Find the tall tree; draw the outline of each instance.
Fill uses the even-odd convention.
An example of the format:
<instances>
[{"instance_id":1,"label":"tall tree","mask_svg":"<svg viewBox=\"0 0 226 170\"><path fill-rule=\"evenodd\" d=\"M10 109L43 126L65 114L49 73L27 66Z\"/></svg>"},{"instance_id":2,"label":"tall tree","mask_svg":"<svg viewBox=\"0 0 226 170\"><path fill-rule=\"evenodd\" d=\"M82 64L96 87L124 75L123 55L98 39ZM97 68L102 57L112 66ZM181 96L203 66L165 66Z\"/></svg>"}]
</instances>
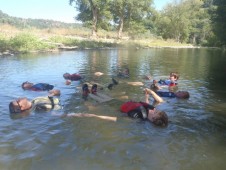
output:
<instances>
[{"instance_id":1,"label":"tall tree","mask_svg":"<svg viewBox=\"0 0 226 170\"><path fill-rule=\"evenodd\" d=\"M215 6L216 4L216 10L213 11L212 15L212 19L214 26L214 31L217 37L220 42L219 46L220 45L226 45L226 0L215 0L214 3Z\"/></svg>"},{"instance_id":2,"label":"tall tree","mask_svg":"<svg viewBox=\"0 0 226 170\"><path fill-rule=\"evenodd\" d=\"M193 43L194 44L205 44L208 38L212 35L212 31L211 24L210 16L208 13L208 7L203 1L199 0L188 0L183 3L185 7L186 5L189 12L189 20L191 23L189 33L189 42Z\"/></svg>"},{"instance_id":3,"label":"tall tree","mask_svg":"<svg viewBox=\"0 0 226 170\"><path fill-rule=\"evenodd\" d=\"M168 4L162 12L160 26L163 27L159 29L163 30L163 37L165 38L169 38L174 39L179 42L182 42L186 40L188 36L188 32L190 24L188 11L187 12L186 6L183 5L182 2L176 3L177 2Z\"/></svg>"},{"instance_id":4,"label":"tall tree","mask_svg":"<svg viewBox=\"0 0 226 170\"><path fill-rule=\"evenodd\" d=\"M126 16L127 2L126 0L114 0L116 1L112 1L111 6L111 11L113 14L114 22L118 24L118 38L121 38L122 37L122 33L124 24L124 20Z\"/></svg>"},{"instance_id":5,"label":"tall tree","mask_svg":"<svg viewBox=\"0 0 226 170\"><path fill-rule=\"evenodd\" d=\"M204 8L206 4L205 4L200 0L179 0L181 1L176 1L173 3L169 3L160 14L161 14L158 22L157 23L159 30L161 36L166 39L171 38L169 39L174 39L179 42L190 42L194 44L198 43L199 44L205 42L208 37L211 33L211 26L210 17L208 13L206 8Z\"/></svg>"},{"instance_id":6,"label":"tall tree","mask_svg":"<svg viewBox=\"0 0 226 170\"><path fill-rule=\"evenodd\" d=\"M77 20L81 21L87 25L91 25L92 31L92 35L94 38L97 37L97 32L98 28L102 27L106 29L108 28L109 22L111 18L111 15L109 7L110 7L109 4L110 0L69 0L70 6L71 4L72 6L75 1L75 6L79 13L76 18Z\"/></svg>"},{"instance_id":7,"label":"tall tree","mask_svg":"<svg viewBox=\"0 0 226 170\"><path fill-rule=\"evenodd\" d=\"M136 33L143 32L144 30L144 18L147 17L148 13L150 13L151 9L151 6L153 2L153 0L138 0L140 1L134 0L113 0L111 3L111 11L113 15L114 22L118 25L118 37L121 38L123 29L127 30L132 35Z\"/></svg>"}]
</instances>

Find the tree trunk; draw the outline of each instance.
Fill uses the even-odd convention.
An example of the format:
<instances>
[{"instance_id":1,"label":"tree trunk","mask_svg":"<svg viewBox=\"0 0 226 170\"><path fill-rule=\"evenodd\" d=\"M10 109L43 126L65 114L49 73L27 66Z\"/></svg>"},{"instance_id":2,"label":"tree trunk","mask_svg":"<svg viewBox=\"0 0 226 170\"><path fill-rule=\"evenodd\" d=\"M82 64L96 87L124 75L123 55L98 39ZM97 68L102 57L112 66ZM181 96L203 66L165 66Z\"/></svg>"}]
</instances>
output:
<instances>
[{"instance_id":1,"label":"tree trunk","mask_svg":"<svg viewBox=\"0 0 226 170\"><path fill-rule=\"evenodd\" d=\"M98 10L96 6L95 7L92 0L89 0L89 1L91 5L93 17L92 22L92 37L95 38L97 37L97 20Z\"/></svg>"},{"instance_id":2,"label":"tree trunk","mask_svg":"<svg viewBox=\"0 0 226 170\"><path fill-rule=\"evenodd\" d=\"M176 42L180 42L180 33L176 32L174 38L175 36L174 40L175 38Z\"/></svg>"},{"instance_id":3,"label":"tree trunk","mask_svg":"<svg viewBox=\"0 0 226 170\"><path fill-rule=\"evenodd\" d=\"M119 27L118 34L118 38L121 39L122 37L122 32L124 23L124 19L122 15L120 18Z\"/></svg>"},{"instance_id":4,"label":"tree trunk","mask_svg":"<svg viewBox=\"0 0 226 170\"><path fill-rule=\"evenodd\" d=\"M194 33L193 37L192 44L196 44L196 35Z\"/></svg>"}]
</instances>

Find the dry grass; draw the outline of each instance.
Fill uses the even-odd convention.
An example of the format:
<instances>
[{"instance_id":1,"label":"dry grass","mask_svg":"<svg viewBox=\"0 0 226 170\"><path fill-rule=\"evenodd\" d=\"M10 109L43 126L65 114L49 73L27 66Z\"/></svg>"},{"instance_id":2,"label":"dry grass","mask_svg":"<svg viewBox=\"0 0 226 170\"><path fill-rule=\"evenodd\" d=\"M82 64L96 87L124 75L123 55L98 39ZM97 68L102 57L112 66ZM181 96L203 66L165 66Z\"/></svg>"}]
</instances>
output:
<instances>
[{"instance_id":1,"label":"dry grass","mask_svg":"<svg viewBox=\"0 0 226 170\"><path fill-rule=\"evenodd\" d=\"M90 36L91 34L91 30L87 28L69 28L67 29L63 28L41 29L32 28L26 29L19 29L9 25L0 25L0 36L3 36L7 38L11 38L14 37L19 34L24 33L29 33L34 35L38 37L43 40L49 40L53 37L60 37L73 40L83 40L87 41L91 40ZM92 41L95 41L100 42L122 44L122 46L126 47L131 45L139 47L187 47L194 47L191 45L178 43L173 40L169 40L165 41L159 38L155 38L154 36L148 38L136 40L122 39L117 39L117 33L115 32L109 32L102 30L101 29L98 33L98 39L92 39ZM125 37L129 37L125 34L124 35Z\"/></svg>"}]
</instances>

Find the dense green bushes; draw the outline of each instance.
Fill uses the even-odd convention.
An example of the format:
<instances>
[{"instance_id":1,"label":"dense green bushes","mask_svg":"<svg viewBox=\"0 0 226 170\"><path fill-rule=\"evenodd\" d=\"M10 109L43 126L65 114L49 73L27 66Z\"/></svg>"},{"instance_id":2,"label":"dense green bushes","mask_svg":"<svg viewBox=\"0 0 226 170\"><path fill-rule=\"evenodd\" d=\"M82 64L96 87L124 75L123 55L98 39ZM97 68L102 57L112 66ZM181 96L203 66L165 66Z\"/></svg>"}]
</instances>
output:
<instances>
[{"instance_id":1,"label":"dense green bushes","mask_svg":"<svg viewBox=\"0 0 226 170\"><path fill-rule=\"evenodd\" d=\"M24 33L20 33L22 34L19 34L14 37L8 38L3 37L5 36L0 36L0 51L2 52L7 50L17 52L25 52L36 51L40 51L50 49L56 48L55 47L54 45L43 42L37 37L33 35Z\"/></svg>"},{"instance_id":2,"label":"dense green bushes","mask_svg":"<svg viewBox=\"0 0 226 170\"><path fill-rule=\"evenodd\" d=\"M9 42L6 37L5 37L1 35L0 36L0 52L3 51L4 51L8 50L9 44Z\"/></svg>"},{"instance_id":3,"label":"dense green bushes","mask_svg":"<svg viewBox=\"0 0 226 170\"><path fill-rule=\"evenodd\" d=\"M22 33L21 33L10 39L10 45L13 50L24 52L32 51L37 50L43 50L50 49L54 48L54 46L43 42L38 38L35 36L30 34Z\"/></svg>"},{"instance_id":4,"label":"dense green bushes","mask_svg":"<svg viewBox=\"0 0 226 170\"><path fill-rule=\"evenodd\" d=\"M14 52L24 52L39 51L43 51L47 50L56 49L60 46L76 46L81 49L90 48L96 48L111 47L115 47L116 45L115 43L111 43L98 41L86 40L79 40L74 38L70 38L62 36L55 36L51 37L48 39L42 40L39 38L31 34L25 33L21 33L11 38L7 38L3 36L0 36L0 52L3 52L8 50Z\"/></svg>"}]
</instances>

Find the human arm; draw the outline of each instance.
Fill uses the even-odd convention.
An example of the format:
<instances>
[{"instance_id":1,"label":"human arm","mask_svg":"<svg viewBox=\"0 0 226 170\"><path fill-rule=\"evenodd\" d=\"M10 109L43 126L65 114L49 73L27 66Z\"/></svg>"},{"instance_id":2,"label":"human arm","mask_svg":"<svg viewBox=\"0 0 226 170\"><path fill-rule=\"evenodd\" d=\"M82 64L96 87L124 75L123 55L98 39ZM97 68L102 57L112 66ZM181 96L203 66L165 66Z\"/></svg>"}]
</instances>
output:
<instances>
[{"instance_id":1,"label":"human arm","mask_svg":"<svg viewBox=\"0 0 226 170\"><path fill-rule=\"evenodd\" d=\"M93 117L105 120L113 121L116 122L117 121L117 117L107 116L103 116L94 114L82 113L70 113L63 116L70 117Z\"/></svg>"},{"instance_id":2,"label":"human arm","mask_svg":"<svg viewBox=\"0 0 226 170\"><path fill-rule=\"evenodd\" d=\"M145 94L145 97L144 102L148 104L149 104L149 94L145 88L145 92L144 90Z\"/></svg>"},{"instance_id":3,"label":"human arm","mask_svg":"<svg viewBox=\"0 0 226 170\"><path fill-rule=\"evenodd\" d=\"M146 94L151 94L155 101L160 102L160 103L165 101L158 95L153 91L147 88L145 88L145 102L148 103L149 103L149 98L148 100L149 96Z\"/></svg>"}]
</instances>

